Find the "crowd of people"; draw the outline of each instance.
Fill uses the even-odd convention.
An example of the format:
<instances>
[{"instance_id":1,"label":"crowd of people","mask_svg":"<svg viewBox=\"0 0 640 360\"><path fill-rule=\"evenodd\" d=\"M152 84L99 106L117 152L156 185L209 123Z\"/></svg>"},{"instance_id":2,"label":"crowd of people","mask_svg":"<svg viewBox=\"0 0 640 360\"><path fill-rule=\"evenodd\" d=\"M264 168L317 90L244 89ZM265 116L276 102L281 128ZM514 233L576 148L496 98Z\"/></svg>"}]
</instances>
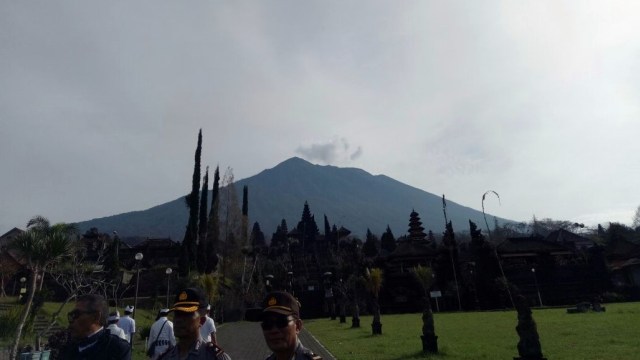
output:
<instances>
[{"instance_id":1,"label":"crowd of people","mask_svg":"<svg viewBox=\"0 0 640 360\"><path fill-rule=\"evenodd\" d=\"M215 323L209 315L211 308L202 289L191 287L179 291L176 295L173 307L159 310L156 320L151 326L146 348L148 357L153 360L192 360L201 359L230 360L231 356L218 345ZM60 349L58 358L68 360L130 360L136 325L132 315L135 309L131 306L126 306L123 317L117 311L109 313L108 304L102 296L93 294L77 297L74 308L68 315L70 340ZM262 311L256 320L261 321L261 326L265 341L273 353L265 360L320 360L322 359L303 346L298 337L303 325L300 316L300 305L297 299L287 292L277 291L267 294L262 303Z\"/></svg>"}]
</instances>

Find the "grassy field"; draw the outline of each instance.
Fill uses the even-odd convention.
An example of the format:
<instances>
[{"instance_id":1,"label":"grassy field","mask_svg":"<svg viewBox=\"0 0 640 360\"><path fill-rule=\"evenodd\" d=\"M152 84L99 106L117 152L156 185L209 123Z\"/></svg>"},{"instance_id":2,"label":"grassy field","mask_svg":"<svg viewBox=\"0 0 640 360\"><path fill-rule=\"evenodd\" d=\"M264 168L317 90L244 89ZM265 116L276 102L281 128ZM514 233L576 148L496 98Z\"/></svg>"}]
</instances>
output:
<instances>
[{"instance_id":1,"label":"grassy field","mask_svg":"<svg viewBox=\"0 0 640 360\"><path fill-rule=\"evenodd\" d=\"M420 314L391 315L382 317L383 336L371 336L371 316L361 317L361 329L350 329L350 318L346 324L324 319L305 321L305 327L340 360L374 359L385 360L418 359L476 360L481 359L511 359L518 354L517 349L518 337L514 327L518 324L516 311L501 311L497 312L447 313L435 313L435 323L440 355L423 355L420 337L422 323ZM538 327L543 354L547 359L576 360L625 360L640 359L640 303L622 303L618 304L606 304L607 312L600 313L567 314L565 308L533 310L533 315Z\"/></svg>"},{"instance_id":2,"label":"grassy field","mask_svg":"<svg viewBox=\"0 0 640 360\"><path fill-rule=\"evenodd\" d=\"M435 324L440 354L428 356L421 352L421 314L382 315L383 336L371 336L371 316L361 317L362 328L350 329L350 318L346 324L325 319L305 320L305 327L340 360L376 359L383 360L422 359L472 360L489 359L511 359L518 355L517 348L518 337L516 333L517 317L515 311L498 311L494 312L452 313L435 313ZM607 312L600 313L566 314L565 308L533 310L541 340L543 354L549 359L574 360L625 360L640 359L640 303L622 303L618 304L606 304ZM155 319L155 312L139 308L136 314L138 333L135 337L133 359L138 360L146 359L144 352L144 343L139 334L144 327L149 327ZM52 314L60 304L46 302L40 314ZM60 324L66 326L66 313L72 309L73 304L68 304L62 312ZM6 346L10 339L0 339L0 345ZM28 335L24 342L31 342Z\"/></svg>"}]
</instances>

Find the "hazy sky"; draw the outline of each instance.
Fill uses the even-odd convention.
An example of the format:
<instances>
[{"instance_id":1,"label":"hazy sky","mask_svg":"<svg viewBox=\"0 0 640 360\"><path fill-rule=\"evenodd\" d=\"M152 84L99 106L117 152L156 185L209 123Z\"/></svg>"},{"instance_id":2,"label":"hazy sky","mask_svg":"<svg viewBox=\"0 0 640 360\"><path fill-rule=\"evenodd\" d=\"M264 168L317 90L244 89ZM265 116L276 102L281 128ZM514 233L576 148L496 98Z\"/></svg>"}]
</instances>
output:
<instances>
[{"instance_id":1,"label":"hazy sky","mask_svg":"<svg viewBox=\"0 0 640 360\"><path fill-rule=\"evenodd\" d=\"M53 221L73 222L151 207L189 193L198 128L203 128L203 165L233 167L236 179L246 178L296 155L314 163L361 168L373 174L381 174L479 210L483 193L489 189L500 193L501 205L494 196L485 201L486 211L505 218L529 221L533 216L589 223L629 222L640 200L640 2L634 1L367 1L24 1L2 0L0 6L0 234L15 226L23 228L29 218L40 213Z\"/></svg>"}]
</instances>

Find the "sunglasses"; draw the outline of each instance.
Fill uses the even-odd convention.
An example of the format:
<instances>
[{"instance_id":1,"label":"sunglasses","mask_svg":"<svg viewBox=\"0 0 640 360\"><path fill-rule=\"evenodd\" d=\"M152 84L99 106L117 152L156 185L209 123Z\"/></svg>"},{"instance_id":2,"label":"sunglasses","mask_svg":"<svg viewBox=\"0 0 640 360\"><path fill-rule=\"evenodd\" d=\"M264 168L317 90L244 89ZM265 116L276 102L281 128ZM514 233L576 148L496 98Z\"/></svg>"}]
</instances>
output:
<instances>
[{"instance_id":1,"label":"sunglasses","mask_svg":"<svg viewBox=\"0 0 640 360\"><path fill-rule=\"evenodd\" d=\"M271 317L267 318L262 321L261 326L263 330L269 330L273 328L274 326L278 328L278 329L282 329L288 326L290 322L294 320L295 318L291 316L279 316L277 317Z\"/></svg>"},{"instance_id":2,"label":"sunglasses","mask_svg":"<svg viewBox=\"0 0 640 360\"><path fill-rule=\"evenodd\" d=\"M72 322L77 319L82 315L85 314L90 314L95 313L98 311L80 310L76 309L68 313L67 316L69 322Z\"/></svg>"}]
</instances>

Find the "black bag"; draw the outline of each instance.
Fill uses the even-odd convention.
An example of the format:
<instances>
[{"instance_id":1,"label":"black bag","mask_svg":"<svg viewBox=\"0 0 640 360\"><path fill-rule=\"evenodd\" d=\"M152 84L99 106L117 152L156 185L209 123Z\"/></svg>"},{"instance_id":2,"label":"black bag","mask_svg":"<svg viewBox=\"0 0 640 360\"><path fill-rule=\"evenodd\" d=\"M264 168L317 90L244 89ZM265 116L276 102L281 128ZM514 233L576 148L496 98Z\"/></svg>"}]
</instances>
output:
<instances>
[{"instance_id":1,"label":"black bag","mask_svg":"<svg viewBox=\"0 0 640 360\"><path fill-rule=\"evenodd\" d=\"M149 346L149 347L146 352L146 354L149 358L153 357L153 356L155 352L156 341L153 341Z\"/></svg>"},{"instance_id":2,"label":"black bag","mask_svg":"<svg viewBox=\"0 0 640 360\"><path fill-rule=\"evenodd\" d=\"M168 320L166 320L163 324L160 330L157 335L155 340L151 343L150 343L148 348L146 352L146 355L151 358L154 355L155 351L155 347L156 347L159 336L162 332L162 331Z\"/></svg>"}]
</instances>

